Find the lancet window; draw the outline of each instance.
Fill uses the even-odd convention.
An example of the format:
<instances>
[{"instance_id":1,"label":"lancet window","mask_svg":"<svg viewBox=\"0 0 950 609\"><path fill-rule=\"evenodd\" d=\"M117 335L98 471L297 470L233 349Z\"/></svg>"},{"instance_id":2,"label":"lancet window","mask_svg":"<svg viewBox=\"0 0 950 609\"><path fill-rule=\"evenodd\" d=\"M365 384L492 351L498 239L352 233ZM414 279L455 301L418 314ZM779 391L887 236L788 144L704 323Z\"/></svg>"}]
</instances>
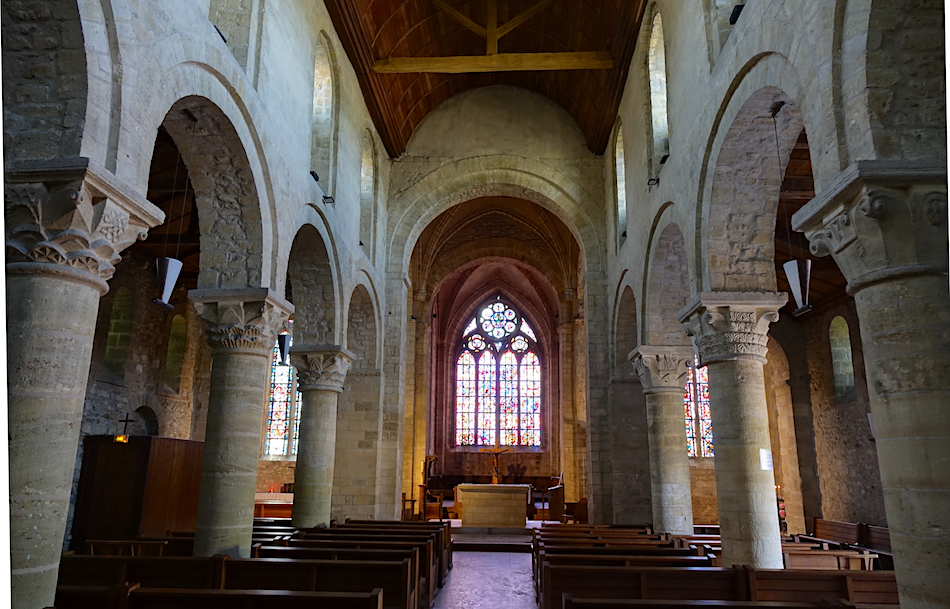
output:
<instances>
[{"instance_id":1,"label":"lancet window","mask_svg":"<svg viewBox=\"0 0 950 609\"><path fill-rule=\"evenodd\" d=\"M301 398L295 368L282 362L278 340L275 344L272 355L270 382L270 397L268 405L264 449L264 456L275 458L289 458L296 455L298 439ZM288 335L287 350L292 344L292 320L288 323L289 329L284 329L280 335Z\"/></svg>"},{"instance_id":2,"label":"lancet window","mask_svg":"<svg viewBox=\"0 0 950 609\"><path fill-rule=\"evenodd\" d=\"M693 365L688 366L688 374L684 397L684 404L686 424L687 451L689 457L714 457L714 450L707 367L700 367L697 358Z\"/></svg>"},{"instance_id":3,"label":"lancet window","mask_svg":"<svg viewBox=\"0 0 950 609\"><path fill-rule=\"evenodd\" d=\"M541 392L542 365L535 332L529 322L515 309L498 298L481 306L467 325L461 337L455 370L455 437L457 446L540 446Z\"/></svg>"}]
</instances>

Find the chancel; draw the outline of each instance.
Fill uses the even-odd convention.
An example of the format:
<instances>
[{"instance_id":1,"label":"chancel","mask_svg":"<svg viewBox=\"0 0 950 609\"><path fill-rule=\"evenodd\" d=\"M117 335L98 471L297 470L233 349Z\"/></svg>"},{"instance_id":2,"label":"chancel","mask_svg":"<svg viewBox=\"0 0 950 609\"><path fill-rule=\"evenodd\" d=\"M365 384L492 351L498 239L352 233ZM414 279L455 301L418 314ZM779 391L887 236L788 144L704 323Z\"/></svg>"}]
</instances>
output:
<instances>
[{"instance_id":1,"label":"chancel","mask_svg":"<svg viewBox=\"0 0 950 609\"><path fill-rule=\"evenodd\" d=\"M859 603L917 608L950 607L950 352L944 3L933 0L702 0L4 0L0 8L2 37L11 590L13 608L273 606L584 608L608 599L622 602Z\"/></svg>"}]
</instances>

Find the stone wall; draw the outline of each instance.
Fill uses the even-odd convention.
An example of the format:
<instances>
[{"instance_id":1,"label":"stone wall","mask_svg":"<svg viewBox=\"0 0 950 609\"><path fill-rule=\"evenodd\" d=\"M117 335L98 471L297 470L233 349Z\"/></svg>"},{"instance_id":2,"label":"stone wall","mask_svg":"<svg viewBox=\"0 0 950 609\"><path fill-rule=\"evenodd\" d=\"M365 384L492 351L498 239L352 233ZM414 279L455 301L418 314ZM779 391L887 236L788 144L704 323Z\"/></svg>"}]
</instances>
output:
<instances>
[{"instance_id":1,"label":"stone wall","mask_svg":"<svg viewBox=\"0 0 950 609\"><path fill-rule=\"evenodd\" d=\"M281 492L282 485L294 482L294 473L296 462L289 460L262 460L259 462L256 492L260 493Z\"/></svg>"},{"instance_id":2,"label":"stone wall","mask_svg":"<svg viewBox=\"0 0 950 609\"><path fill-rule=\"evenodd\" d=\"M830 519L886 526L882 488L875 444L867 416L870 410L862 347L853 300L809 321L807 328L811 398L818 472L821 491L821 517ZM834 373L829 329L832 319L840 314L849 324L855 386L848 398L839 402L835 396Z\"/></svg>"},{"instance_id":3,"label":"stone wall","mask_svg":"<svg viewBox=\"0 0 950 609\"><path fill-rule=\"evenodd\" d=\"M693 520L694 524L714 524L719 522L718 507L715 473L715 458L689 458L692 495Z\"/></svg>"},{"instance_id":4,"label":"stone wall","mask_svg":"<svg viewBox=\"0 0 950 609\"><path fill-rule=\"evenodd\" d=\"M82 131L84 127L87 89L86 58L76 0L54 0L47 2L36 2L32 0L11 0L3 2L0 12L2 27L4 161L7 166L18 160L79 156Z\"/></svg>"}]
</instances>

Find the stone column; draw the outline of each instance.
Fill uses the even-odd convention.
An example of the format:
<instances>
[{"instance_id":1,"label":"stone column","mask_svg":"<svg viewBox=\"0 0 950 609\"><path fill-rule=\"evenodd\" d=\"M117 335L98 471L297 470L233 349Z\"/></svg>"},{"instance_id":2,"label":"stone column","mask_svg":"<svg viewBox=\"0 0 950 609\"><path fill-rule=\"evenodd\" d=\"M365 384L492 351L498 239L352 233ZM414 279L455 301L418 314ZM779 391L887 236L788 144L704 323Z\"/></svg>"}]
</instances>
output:
<instances>
[{"instance_id":1,"label":"stone column","mask_svg":"<svg viewBox=\"0 0 950 609\"><path fill-rule=\"evenodd\" d=\"M297 462L295 471L293 517L292 522L295 527L306 528L329 525L334 471L337 419L337 401L354 356L345 348L335 345L294 345L291 349L291 360L298 372L302 403L299 427Z\"/></svg>"},{"instance_id":2,"label":"stone column","mask_svg":"<svg viewBox=\"0 0 950 609\"><path fill-rule=\"evenodd\" d=\"M266 287L230 290L204 289L190 291L189 296L206 325L212 357L211 384L203 455L194 551L195 557L222 554L238 557L249 557L253 523L253 511L259 460L262 411L268 391L268 372L277 332L293 311L293 307Z\"/></svg>"},{"instance_id":3,"label":"stone column","mask_svg":"<svg viewBox=\"0 0 950 609\"><path fill-rule=\"evenodd\" d=\"M31 609L53 606L79 438L84 398L100 297L109 290L106 281L112 277L120 252L164 219L163 213L101 168L90 166L88 159L70 159L6 171L5 177L8 403L10 474L10 502L11 576L13 608Z\"/></svg>"},{"instance_id":4,"label":"stone column","mask_svg":"<svg viewBox=\"0 0 950 609\"><path fill-rule=\"evenodd\" d=\"M902 607L945 607L950 594L950 489L950 296L948 289L947 166L893 161L860 161L841 174L831 186L793 216L793 227L806 233L815 255L831 255L848 281L847 292L854 296L859 318L870 401L886 511Z\"/></svg>"},{"instance_id":5,"label":"stone column","mask_svg":"<svg viewBox=\"0 0 950 609\"><path fill-rule=\"evenodd\" d=\"M671 347L642 345L630 353L629 358L640 378L646 398L654 527L657 531L685 535L693 535L693 526L690 472L685 440L684 395L689 363L694 356L690 347Z\"/></svg>"},{"instance_id":6,"label":"stone column","mask_svg":"<svg viewBox=\"0 0 950 609\"><path fill-rule=\"evenodd\" d=\"M705 292L696 296L680 313L680 321L690 320L686 325L687 334L694 337L701 365L708 366L711 409L715 447L716 480L724 566L749 565L758 568L782 569L783 561L771 453L771 447L763 367L766 360L769 323L778 320L778 311L787 301L786 293L722 292Z\"/></svg>"}]
</instances>

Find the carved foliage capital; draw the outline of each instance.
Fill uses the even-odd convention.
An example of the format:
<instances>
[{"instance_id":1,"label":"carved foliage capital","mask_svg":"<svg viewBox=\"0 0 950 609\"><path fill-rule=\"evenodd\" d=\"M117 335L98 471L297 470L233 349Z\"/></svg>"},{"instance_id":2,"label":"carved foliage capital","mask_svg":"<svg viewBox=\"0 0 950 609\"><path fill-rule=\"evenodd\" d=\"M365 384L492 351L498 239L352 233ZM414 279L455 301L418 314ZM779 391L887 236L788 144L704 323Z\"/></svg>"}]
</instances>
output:
<instances>
[{"instance_id":1,"label":"carved foliage capital","mask_svg":"<svg viewBox=\"0 0 950 609\"><path fill-rule=\"evenodd\" d=\"M348 372L354 360L353 354L340 346L332 345L324 345L314 346L302 345L291 349L291 360L298 373L298 377L302 391L313 390L320 390L341 392Z\"/></svg>"},{"instance_id":2,"label":"carved foliage capital","mask_svg":"<svg viewBox=\"0 0 950 609\"><path fill-rule=\"evenodd\" d=\"M136 241L146 239L148 229L162 221L163 215L160 210L133 193L110 174L89 164L87 159L76 159L74 164L67 167L39 167L8 173L4 196L7 259L11 262L38 262L62 265L89 272L104 280L111 278L121 257L119 253Z\"/></svg>"},{"instance_id":3,"label":"carved foliage capital","mask_svg":"<svg viewBox=\"0 0 950 609\"><path fill-rule=\"evenodd\" d=\"M684 324L686 334L692 337L698 352L701 366L710 363L740 359L754 359L764 363L766 357L769 325L779 319L778 311L787 301L787 294L781 293L768 294L736 293L733 302L729 302L730 293L705 293L700 295L695 309Z\"/></svg>"},{"instance_id":4,"label":"carved foliage capital","mask_svg":"<svg viewBox=\"0 0 950 609\"><path fill-rule=\"evenodd\" d=\"M204 299L193 295L200 291L193 291L191 296L199 316L205 321L208 340L213 350L230 349L251 350L269 354L274 347L278 331L284 326L292 311L283 304L268 296L266 289L255 295L250 293L217 300Z\"/></svg>"},{"instance_id":5,"label":"carved foliage capital","mask_svg":"<svg viewBox=\"0 0 950 609\"><path fill-rule=\"evenodd\" d=\"M946 170L893 161L868 161L858 163L841 174L832 185L793 217L794 229L803 231L809 239L811 252L818 256L831 255L849 283L848 291L853 294L865 285L894 277L918 274L944 274L947 268L948 233L946 228L948 217Z\"/></svg>"},{"instance_id":6,"label":"carved foliage capital","mask_svg":"<svg viewBox=\"0 0 950 609\"><path fill-rule=\"evenodd\" d=\"M654 347L642 346L631 353L630 357L635 371L639 376L644 393L652 393L666 391L682 392L685 386L688 372L688 366L693 357L691 350L687 348L667 347Z\"/></svg>"}]
</instances>

